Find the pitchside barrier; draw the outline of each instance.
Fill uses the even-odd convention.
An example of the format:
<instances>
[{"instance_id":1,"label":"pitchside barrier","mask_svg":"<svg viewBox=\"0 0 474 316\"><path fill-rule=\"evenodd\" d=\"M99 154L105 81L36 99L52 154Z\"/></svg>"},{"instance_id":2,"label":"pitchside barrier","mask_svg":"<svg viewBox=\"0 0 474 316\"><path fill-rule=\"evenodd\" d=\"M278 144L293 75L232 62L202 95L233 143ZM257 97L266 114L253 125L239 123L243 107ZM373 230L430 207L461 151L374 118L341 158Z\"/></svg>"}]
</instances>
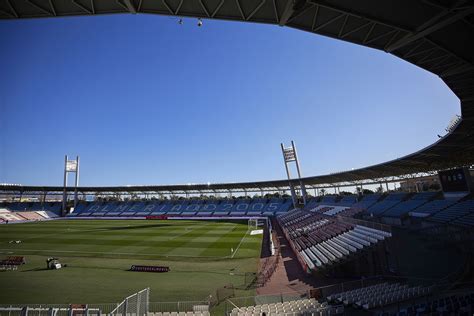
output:
<instances>
[{"instance_id":1,"label":"pitchside barrier","mask_svg":"<svg viewBox=\"0 0 474 316\"><path fill-rule=\"evenodd\" d=\"M146 288L125 298L121 303L119 303L117 307L109 313L110 316L115 315L121 316L125 315L146 316L149 311L149 292L150 292L149 288Z\"/></svg>"},{"instance_id":2,"label":"pitchside barrier","mask_svg":"<svg viewBox=\"0 0 474 316\"><path fill-rule=\"evenodd\" d=\"M0 316L126 316L130 315L137 316L145 316L150 312L209 312L211 303L211 297L206 301L161 302L149 302L150 289L146 288L125 298L122 302L118 303L100 304L24 304L0 305ZM229 292L227 288L227 292L217 293L221 295L223 300L229 297ZM233 287L230 294L233 295Z\"/></svg>"},{"instance_id":3,"label":"pitchside barrier","mask_svg":"<svg viewBox=\"0 0 474 316\"><path fill-rule=\"evenodd\" d=\"M84 305L52 304L28 304L27 306L18 304L6 305L0 305L0 316L104 316L108 315L121 316L125 316L125 314L121 315L118 311L113 312L117 307L117 303L111 303L107 304L88 304ZM205 301L184 301L182 302L149 302L149 312L157 313L158 312L205 312L210 311L209 302ZM130 315L137 315L135 314L127 314Z\"/></svg>"},{"instance_id":4,"label":"pitchside barrier","mask_svg":"<svg viewBox=\"0 0 474 316\"><path fill-rule=\"evenodd\" d=\"M3 316L80 316L78 315L97 316L107 315L118 305L115 303L111 303L109 304L87 304L83 305L67 304L23 304L1 305L0 308L0 315Z\"/></svg>"}]
</instances>

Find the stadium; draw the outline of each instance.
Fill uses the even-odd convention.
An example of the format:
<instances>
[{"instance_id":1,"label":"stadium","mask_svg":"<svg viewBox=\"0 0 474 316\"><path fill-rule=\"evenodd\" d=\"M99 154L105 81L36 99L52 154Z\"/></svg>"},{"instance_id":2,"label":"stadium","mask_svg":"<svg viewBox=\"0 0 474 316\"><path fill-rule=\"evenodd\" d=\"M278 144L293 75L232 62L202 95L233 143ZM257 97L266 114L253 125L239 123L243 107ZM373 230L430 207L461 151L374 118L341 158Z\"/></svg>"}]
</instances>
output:
<instances>
[{"instance_id":1,"label":"stadium","mask_svg":"<svg viewBox=\"0 0 474 316\"><path fill-rule=\"evenodd\" d=\"M196 18L198 28L211 19L268 24L290 28L386 52L440 78L459 100L461 115L454 118L436 142L411 154L396 159L346 171L303 177L295 144L280 146L287 178L242 182L139 185L80 186L79 174L89 167L77 157L64 156L63 186L0 184L0 282L0 315L151 315L155 316L258 315L472 315L474 311L474 181L474 4L470 1L430 0L397 1L255 0L90 0L1 0L0 21L26 19L36 24L50 17L53 24L61 18L116 14L173 16L182 24L184 19ZM296 167L296 176L290 173Z\"/></svg>"}]
</instances>

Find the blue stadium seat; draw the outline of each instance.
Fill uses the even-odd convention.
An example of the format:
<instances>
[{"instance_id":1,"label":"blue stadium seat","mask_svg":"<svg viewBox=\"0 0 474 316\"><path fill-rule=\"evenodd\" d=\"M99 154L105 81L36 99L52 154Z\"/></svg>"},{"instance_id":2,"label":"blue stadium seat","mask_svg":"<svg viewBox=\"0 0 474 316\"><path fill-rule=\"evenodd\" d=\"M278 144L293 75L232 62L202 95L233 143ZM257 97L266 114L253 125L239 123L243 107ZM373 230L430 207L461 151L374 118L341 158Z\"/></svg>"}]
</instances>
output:
<instances>
[{"instance_id":1,"label":"blue stadium seat","mask_svg":"<svg viewBox=\"0 0 474 316\"><path fill-rule=\"evenodd\" d=\"M375 216L379 216L396 205L400 203L407 197L407 193L390 193L382 200L376 203L369 208L368 208L367 212Z\"/></svg>"}]
</instances>

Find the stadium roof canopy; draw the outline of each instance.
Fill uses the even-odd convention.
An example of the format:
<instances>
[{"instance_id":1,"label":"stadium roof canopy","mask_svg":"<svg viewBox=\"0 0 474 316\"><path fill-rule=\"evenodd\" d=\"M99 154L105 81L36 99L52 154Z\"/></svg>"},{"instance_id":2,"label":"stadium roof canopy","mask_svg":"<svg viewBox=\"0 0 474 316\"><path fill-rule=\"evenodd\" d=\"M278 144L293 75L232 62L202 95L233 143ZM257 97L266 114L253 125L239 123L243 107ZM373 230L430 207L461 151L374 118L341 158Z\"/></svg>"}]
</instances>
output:
<instances>
[{"instance_id":1,"label":"stadium roof canopy","mask_svg":"<svg viewBox=\"0 0 474 316\"><path fill-rule=\"evenodd\" d=\"M147 0L0 0L0 19L13 19L94 15L118 13L143 13L263 23L285 26L366 46L390 53L439 76L460 99L462 118L455 128L432 145L412 154L394 160L360 169L332 174L304 178L303 182L309 186L377 179L474 164L474 2L466 0L360 0L356 1L336 0ZM81 187L80 192L125 192L129 191L150 192L202 191L284 189L289 186L287 180L240 183L119 187ZM0 191L61 191L61 187L32 187L0 186ZM426 120L430 120L430 113L426 113Z\"/></svg>"}]
</instances>

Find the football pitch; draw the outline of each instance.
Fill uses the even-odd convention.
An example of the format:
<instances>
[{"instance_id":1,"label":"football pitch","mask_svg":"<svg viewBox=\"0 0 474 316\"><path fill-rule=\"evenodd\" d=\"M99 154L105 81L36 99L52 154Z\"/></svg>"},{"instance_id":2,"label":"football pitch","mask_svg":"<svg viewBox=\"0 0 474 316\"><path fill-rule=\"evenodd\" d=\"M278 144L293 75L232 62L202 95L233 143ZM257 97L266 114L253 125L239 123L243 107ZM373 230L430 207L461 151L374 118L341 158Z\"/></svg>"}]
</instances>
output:
<instances>
[{"instance_id":1,"label":"football pitch","mask_svg":"<svg viewBox=\"0 0 474 316\"><path fill-rule=\"evenodd\" d=\"M252 295L253 291L244 289L245 273L256 273L261 249L262 235L249 235L247 222L170 220L58 220L54 221L0 225L0 258L13 255L25 255L27 263L15 271L0 271L0 278L0 304L32 303L115 303L132 293L147 287L151 289L150 301L170 301L203 300L214 293L216 289L231 283L239 289L237 295ZM171 271L166 273L128 272L131 265L158 265L169 266ZM68 266L59 270L46 270L46 261L47 257L57 257L61 263Z\"/></svg>"}]
</instances>

